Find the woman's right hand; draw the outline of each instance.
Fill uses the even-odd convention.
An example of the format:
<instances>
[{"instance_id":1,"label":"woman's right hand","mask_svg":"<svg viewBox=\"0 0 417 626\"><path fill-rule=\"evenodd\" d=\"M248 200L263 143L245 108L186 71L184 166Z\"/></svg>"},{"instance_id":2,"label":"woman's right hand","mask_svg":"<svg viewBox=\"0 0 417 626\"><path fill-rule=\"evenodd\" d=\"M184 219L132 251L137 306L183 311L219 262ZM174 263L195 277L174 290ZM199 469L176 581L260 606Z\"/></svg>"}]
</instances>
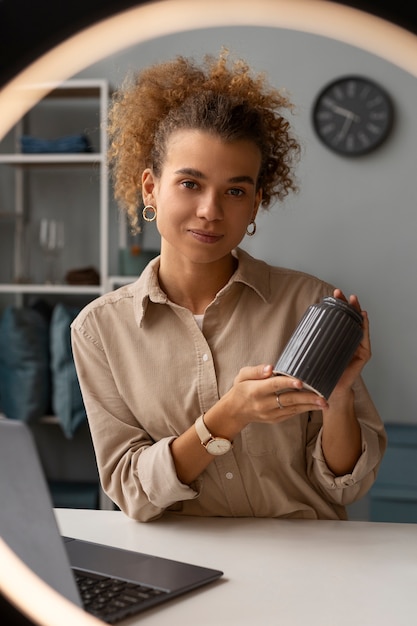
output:
<instances>
[{"instance_id":1,"label":"woman's right hand","mask_svg":"<svg viewBox=\"0 0 417 626\"><path fill-rule=\"evenodd\" d=\"M286 376L272 374L273 370L272 365L261 365L250 367L245 367L241 369L235 379L232 387L218 403L224 404L225 411L238 430L235 434L241 430L248 424L252 422L263 423L274 423L288 419L298 414L314 410L320 410L327 407L327 401L315 393L304 388L300 380Z\"/></svg>"}]
</instances>

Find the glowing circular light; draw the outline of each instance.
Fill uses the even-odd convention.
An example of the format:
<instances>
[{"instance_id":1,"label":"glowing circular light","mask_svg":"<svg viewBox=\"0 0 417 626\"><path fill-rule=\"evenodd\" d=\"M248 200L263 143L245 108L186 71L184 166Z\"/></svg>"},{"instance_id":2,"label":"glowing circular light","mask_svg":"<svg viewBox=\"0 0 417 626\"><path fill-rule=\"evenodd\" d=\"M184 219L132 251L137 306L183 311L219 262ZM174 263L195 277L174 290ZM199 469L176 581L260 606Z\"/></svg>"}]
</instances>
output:
<instances>
[{"instance_id":1,"label":"glowing circular light","mask_svg":"<svg viewBox=\"0 0 417 626\"><path fill-rule=\"evenodd\" d=\"M59 83L103 58L128 47L150 39L183 31L222 26L264 26L294 30L331 38L360 48L383 58L417 76L417 36L410 32L381 18L337 3L318 0L259 0L255 3L250 0L161 0L143 5L121 12L78 33L54 48L24 70L6 85L0 94L0 138L38 101Z\"/></svg>"}]
</instances>

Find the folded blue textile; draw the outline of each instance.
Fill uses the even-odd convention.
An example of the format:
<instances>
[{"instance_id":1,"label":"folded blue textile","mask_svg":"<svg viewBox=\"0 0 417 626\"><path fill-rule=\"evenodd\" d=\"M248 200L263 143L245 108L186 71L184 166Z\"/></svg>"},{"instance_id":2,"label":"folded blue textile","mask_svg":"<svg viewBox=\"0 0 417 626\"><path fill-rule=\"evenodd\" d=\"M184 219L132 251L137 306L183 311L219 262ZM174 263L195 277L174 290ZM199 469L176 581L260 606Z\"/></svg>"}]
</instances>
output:
<instances>
[{"instance_id":1,"label":"folded blue textile","mask_svg":"<svg viewBox=\"0 0 417 626\"><path fill-rule=\"evenodd\" d=\"M23 135L20 140L21 144L22 153L76 153L93 152L89 138L84 134L79 134L77 135L70 135L50 140L38 138L27 135Z\"/></svg>"},{"instance_id":2,"label":"folded blue textile","mask_svg":"<svg viewBox=\"0 0 417 626\"><path fill-rule=\"evenodd\" d=\"M67 438L72 438L79 427L86 419L86 414L72 354L70 331L70 324L79 312L79 308L57 303L53 309L50 327L50 361L52 392L52 413L57 416L61 426Z\"/></svg>"},{"instance_id":3,"label":"folded blue textile","mask_svg":"<svg viewBox=\"0 0 417 626\"><path fill-rule=\"evenodd\" d=\"M10 305L4 311L0 320L0 384L1 406L3 412L8 418L30 422L50 413L50 392L51 388L50 377L49 350L49 324L40 311L32 308L19 308Z\"/></svg>"}]
</instances>

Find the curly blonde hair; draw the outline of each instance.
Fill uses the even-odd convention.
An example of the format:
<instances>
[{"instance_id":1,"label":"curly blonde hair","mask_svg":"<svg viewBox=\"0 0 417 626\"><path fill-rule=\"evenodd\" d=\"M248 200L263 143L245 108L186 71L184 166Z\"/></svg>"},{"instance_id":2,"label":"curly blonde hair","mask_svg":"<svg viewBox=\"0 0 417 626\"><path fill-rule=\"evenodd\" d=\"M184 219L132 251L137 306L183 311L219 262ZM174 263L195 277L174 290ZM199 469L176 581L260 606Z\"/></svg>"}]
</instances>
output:
<instances>
[{"instance_id":1,"label":"curly blonde hair","mask_svg":"<svg viewBox=\"0 0 417 626\"><path fill-rule=\"evenodd\" d=\"M261 165L257 186L263 190L262 205L266 209L274 198L282 199L291 191L297 190L292 169L299 155L300 145L292 135L289 123L281 114L282 109L292 110L292 104L283 92L269 85L264 74L253 75L247 63L241 59L229 63L229 53L224 49L217 58L207 54L200 66L192 59L179 56L172 60L151 66L126 79L120 89L114 93L109 113L108 130L110 144L109 159L113 180L115 197L122 209L126 211L132 227L136 229L138 222L137 212L141 202L141 178L143 170L149 166L157 177L162 171L168 139L173 132L182 129L194 129L213 133L226 141L251 140L259 147L261 154Z\"/></svg>"}]
</instances>

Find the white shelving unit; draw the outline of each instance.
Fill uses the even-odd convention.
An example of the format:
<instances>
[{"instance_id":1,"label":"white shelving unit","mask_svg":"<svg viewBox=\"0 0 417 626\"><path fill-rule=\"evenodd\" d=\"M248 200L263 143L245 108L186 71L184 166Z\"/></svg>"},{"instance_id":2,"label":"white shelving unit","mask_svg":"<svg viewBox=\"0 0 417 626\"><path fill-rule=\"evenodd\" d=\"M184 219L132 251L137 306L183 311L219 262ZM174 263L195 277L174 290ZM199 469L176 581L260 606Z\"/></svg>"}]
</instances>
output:
<instances>
[{"instance_id":1,"label":"white shelving unit","mask_svg":"<svg viewBox=\"0 0 417 626\"><path fill-rule=\"evenodd\" d=\"M8 257L13 259L8 276L0 275L0 294L13 294L17 297L27 294L57 294L95 296L108 291L109 243L109 214L107 152L107 137L104 124L108 109L109 86L106 80L70 80L52 89L44 99L33 108L15 128L12 137L0 146L0 167L13 172L5 172L1 181L14 179L8 191L0 192L0 228L6 237L6 229L11 231L7 242L13 253ZM35 245L33 238L29 242L28 231L30 226L44 209L42 196L38 197L38 206L34 203L31 193L27 191L29 177L50 175L50 181L65 176L70 181L73 174L82 171L90 178L89 182L98 187L97 205L93 212L89 206L85 208L90 230L96 234L94 245L99 251L91 262L100 274L100 285L69 285L63 280L58 284L43 284L37 277L31 278L31 265L26 256ZM93 152L83 153L45 153L35 154L21 153L20 138L22 134L36 134L36 125L44 132L58 130L62 122L61 137L75 132L70 123L80 125L81 131L91 138ZM74 220L72 207L83 205L83 196L67 208L70 214L61 219ZM75 103L78 112L76 116L68 114L69 125L65 126L65 107L71 109ZM68 259L70 248L75 244L74 240L65 243ZM76 194L68 181L65 188ZM83 106L87 113L84 125ZM77 258L73 258L72 265L76 267ZM75 226L82 230L84 222Z\"/></svg>"},{"instance_id":2,"label":"white shelving unit","mask_svg":"<svg viewBox=\"0 0 417 626\"><path fill-rule=\"evenodd\" d=\"M107 137L105 128L110 87L106 80L70 80L51 89L47 96L26 115L0 144L0 312L8 303L23 307L28 299L34 296L57 302L65 299L83 302L88 301L109 290L113 284L109 277L109 189L107 159ZM64 472L69 482L77 482L82 474L90 480L93 475L94 458L89 441L87 426L83 427L73 440L64 440L56 416L45 416L32 426L40 444L41 456L50 477ZM62 254L62 279L53 284L46 284L41 275L42 253L35 231L40 219L45 217L62 220L65 228L65 239ZM83 153L23 153L20 137L28 134L41 139L51 139L84 133L90 140L92 151ZM68 284L65 279L66 271L79 268L94 267L100 276L99 284L86 285ZM98 493L100 509L112 509L113 505L100 489Z\"/></svg>"},{"instance_id":3,"label":"white shelving unit","mask_svg":"<svg viewBox=\"0 0 417 626\"><path fill-rule=\"evenodd\" d=\"M107 160L108 141L105 128L110 90L108 82L104 80L71 80L56 86L49 86L48 95L33 108L0 143L0 315L5 305L24 306L32 299L44 299L51 302L85 303L117 287L135 280L137 276L120 275L120 250L128 246L129 238L127 222L109 203L109 186ZM91 479L94 460L87 425L75 433L75 439L65 441L57 416L46 415L32 425L48 478L65 475L69 482L78 481L81 475ZM42 278L40 269L43 259L37 229L41 218L58 219L64 223L65 239L62 255L62 280L48 284ZM80 153L26 153L22 151L21 138L25 134L40 139L52 139L84 133L90 141L93 151ZM68 284L64 277L69 269L95 268L100 276L99 284L84 285ZM113 509L113 504L99 488L98 496L100 509ZM150 248L159 248L158 238L150 236Z\"/></svg>"}]
</instances>

